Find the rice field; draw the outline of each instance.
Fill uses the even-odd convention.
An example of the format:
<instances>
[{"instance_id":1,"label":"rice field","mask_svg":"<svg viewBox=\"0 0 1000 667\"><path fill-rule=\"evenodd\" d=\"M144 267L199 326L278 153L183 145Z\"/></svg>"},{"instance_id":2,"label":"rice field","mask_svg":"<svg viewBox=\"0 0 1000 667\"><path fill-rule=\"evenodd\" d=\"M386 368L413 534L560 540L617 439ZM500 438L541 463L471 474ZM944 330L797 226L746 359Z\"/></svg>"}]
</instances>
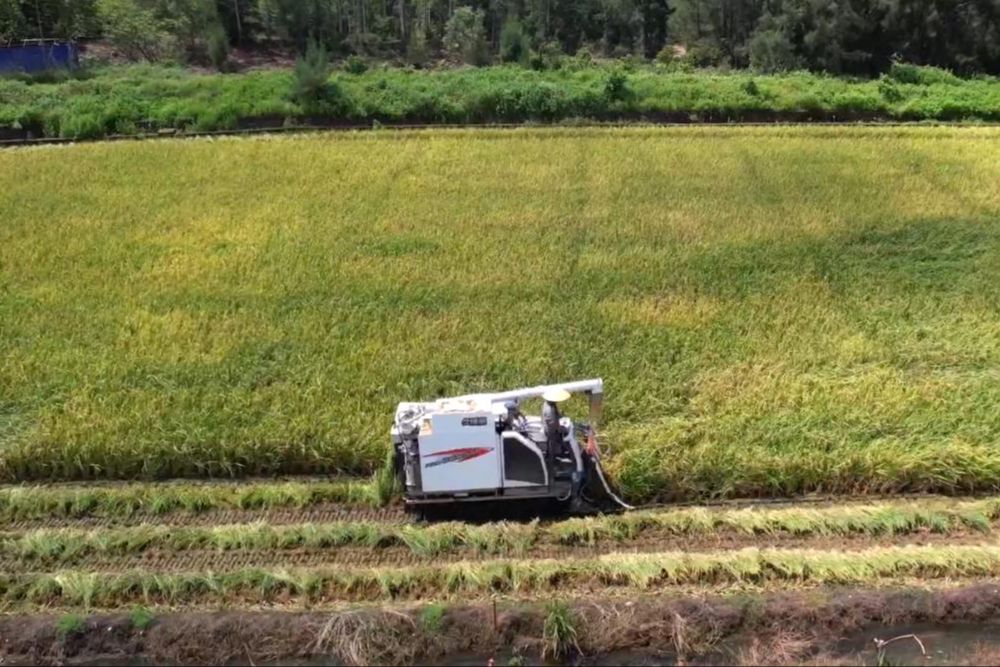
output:
<instances>
[{"instance_id":1,"label":"rice field","mask_svg":"<svg viewBox=\"0 0 1000 667\"><path fill-rule=\"evenodd\" d=\"M602 375L607 385L605 440L614 474L633 500L907 490L972 491L1000 487L997 357L1000 131L988 128L790 128L786 127L393 132L271 139L157 142L8 150L0 153L0 474L7 482L372 471L383 458L391 413L396 401Z\"/></svg>"},{"instance_id":2,"label":"rice field","mask_svg":"<svg viewBox=\"0 0 1000 667\"><path fill-rule=\"evenodd\" d=\"M821 661L819 630L850 632L876 624L999 620L1000 434L1000 262L1000 128L639 128L357 133L293 137L95 144L0 151L0 635L0 661L19 663L113 654L172 663L263 662L333 655L340 664L411 662L498 648L572 662L583 652L658 647L680 661L718 663L724 637L755 654ZM562 520L418 523L408 520L380 474L396 402L594 376L604 377L606 392L601 438L609 471L628 498L638 501L740 500ZM754 498L817 495L779 505Z\"/></svg>"}]
</instances>

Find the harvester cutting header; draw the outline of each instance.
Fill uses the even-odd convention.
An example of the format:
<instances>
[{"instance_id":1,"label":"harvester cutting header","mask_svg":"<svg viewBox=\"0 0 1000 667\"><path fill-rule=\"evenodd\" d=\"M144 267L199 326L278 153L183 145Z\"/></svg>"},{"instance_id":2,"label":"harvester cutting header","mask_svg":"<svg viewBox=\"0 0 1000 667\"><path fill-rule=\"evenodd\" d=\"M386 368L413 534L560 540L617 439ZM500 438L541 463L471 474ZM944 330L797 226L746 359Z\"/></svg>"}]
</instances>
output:
<instances>
[{"instance_id":1,"label":"harvester cutting header","mask_svg":"<svg viewBox=\"0 0 1000 667\"><path fill-rule=\"evenodd\" d=\"M492 393L473 394L424 402L403 402L398 405L391 433L396 455L396 470L404 487L405 504L412 508L482 501L542 501L559 503L572 512L585 512L608 508L612 505L628 508L610 489L601 469L596 433L603 402L603 380L594 379ZM575 393L584 393L589 399L590 414L588 423L576 423L561 414L560 405ZM522 402L540 397L543 402L541 416L525 416L521 411Z\"/></svg>"}]
</instances>

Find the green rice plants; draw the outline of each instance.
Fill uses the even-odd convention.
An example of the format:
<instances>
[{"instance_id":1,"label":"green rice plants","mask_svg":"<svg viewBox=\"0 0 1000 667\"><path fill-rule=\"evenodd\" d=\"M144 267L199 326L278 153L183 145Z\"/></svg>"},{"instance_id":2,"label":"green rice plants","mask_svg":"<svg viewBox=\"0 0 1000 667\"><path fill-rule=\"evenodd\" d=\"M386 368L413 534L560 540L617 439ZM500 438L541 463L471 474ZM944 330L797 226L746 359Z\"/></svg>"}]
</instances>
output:
<instances>
[{"instance_id":1,"label":"green rice plants","mask_svg":"<svg viewBox=\"0 0 1000 667\"><path fill-rule=\"evenodd\" d=\"M501 522L479 526L465 524L461 533L462 543L480 553L501 555L499 554L522 555L527 554L543 536L537 519L529 523Z\"/></svg>"},{"instance_id":2,"label":"green rice plants","mask_svg":"<svg viewBox=\"0 0 1000 667\"><path fill-rule=\"evenodd\" d=\"M578 633L578 620L571 607L563 601L553 600L546 605L545 611L546 615L543 626L543 646L542 657L557 660L562 660L571 656L580 654L580 649L577 641Z\"/></svg>"},{"instance_id":3,"label":"green rice plants","mask_svg":"<svg viewBox=\"0 0 1000 667\"><path fill-rule=\"evenodd\" d=\"M4 592L9 597L20 598L36 604L44 604L60 598L62 591L61 587L54 577L50 575L43 575L21 583L20 587L8 581Z\"/></svg>"},{"instance_id":4,"label":"green rice plants","mask_svg":"<svg viewBox=\"0 0 1000 667\"><path fill-rule=\"evenodd\" d=\"M674 580L683 567L684 560L680 554L659 554L655 555L645 554L616 555L601 557L601 563L605 566L599 571L607 583L614 585L622 585L639 588L650 588L653 584L665 579Z\"/></svg>"},{"instance_id":5,"label":"green rice plants","mask_svg":"<svg viewBox=\"0 0 1000 667\"><path fill-rule=\"evenodd\" d=\"M379 507L387 505L395 498L399 496L402 490L395 469L395 449L390 446L380 468L374 473L374 477L372 482L378 502Z\"/></svg>"},{"instance_id":6,"label":"green rice plants","mask_svg":"<svg viewBox=\"0 0 1000 667\"><path fill-rule=\"evenodd\" d=\"M384 598L390 599L405 596L413 589L419 589L426 579L426 570L409 571L409 570L379 569L371 572L371 577Z\"/></svg>"},{"instance_id":7,"label":"green rice plants","mask_svg":"<svg viewBox=\"0 0 1000 667\"><path fill-rule=\"evenodd\" d=\"M53 578L58 587L61 597L69 603L87 608L91 607L95 595L101 586L99 574L69 571L57 573Z\"/></svg>"}]
</instances>

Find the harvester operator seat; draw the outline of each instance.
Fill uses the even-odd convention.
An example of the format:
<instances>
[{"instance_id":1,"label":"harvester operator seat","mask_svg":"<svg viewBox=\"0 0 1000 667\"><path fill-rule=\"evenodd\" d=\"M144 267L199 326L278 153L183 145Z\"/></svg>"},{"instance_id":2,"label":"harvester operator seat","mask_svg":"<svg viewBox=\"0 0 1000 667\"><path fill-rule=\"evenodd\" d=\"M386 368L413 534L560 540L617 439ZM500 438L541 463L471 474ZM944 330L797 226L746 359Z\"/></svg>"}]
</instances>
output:
<instances>
[{"instance_id":1,"label":"harvester operator seat","mask_svg":"<svg viewBox=\"0 0 1000 667\"><path fill-rule=\"evenodd\" d=\"M567 454L567 446L565 441L566 433L560 422L561 414L557 405L570 397L569 393L561 389L547 391L542 397L544 402L542 409L542 419L548 450L553 456L561 456Z\"/></svg>"}]
</instances>

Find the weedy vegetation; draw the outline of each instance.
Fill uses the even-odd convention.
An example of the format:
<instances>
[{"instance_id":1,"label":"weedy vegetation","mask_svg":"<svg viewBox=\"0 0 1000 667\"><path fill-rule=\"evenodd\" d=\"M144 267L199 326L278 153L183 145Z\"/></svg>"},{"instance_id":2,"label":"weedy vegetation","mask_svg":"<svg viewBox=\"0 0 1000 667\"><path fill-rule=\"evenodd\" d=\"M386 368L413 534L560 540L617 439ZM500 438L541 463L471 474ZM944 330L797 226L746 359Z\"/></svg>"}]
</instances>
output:
<instances>
[{"instance_id":1,"label":"weedy vegetation","mask_svg":"<svg viewBox=\"0 0 1000 667\"><path fill-rule=\"evenodd\" d=\"M800 494L807 492L977 491L1000 488L997 364L1000 360L1000 226L1000 132L990 128L802 128L544 129L351 134L342 136L106 144L5 151L0 154L0 475L6 481L376 472L385 455L389 417L398 401L602 375L608 389L602 437L611 473L633 500Z\"/></svg>"},{"instance_id":2,"label":"weedy vegetation","mask_svg":"<svg viewBox=\"0 0 1000 667\"><path fill-rule=\"evenodd\" d=\"M440 603L432 603L422 608L419 613L419 623L422 630L428 634L435 634L441 631L443 627L446 606Z\"/></svg>"},{"instance_id":3,"label":"weedy vegetation","mask_svg":"<svg viewBox=\"0 0 1000 667\"><path fill-rule=\"evenodd\" d=\"M569 60L565 68L537 71L514 66L453 70L357 69L332 76L321 48L313 45L292 71L261 71L243 74L196 74L181 68L147 65L97 68L75 79L46 83L0 78L0 125L32 132L36 136L95 138L113 134L136 134L166 128L200 131L234 129L245 125L278 127L308 121L370 125L374 122L445 123L536 122L633 119L706 120L995 120L1000 119L1000 83L992 76L962 79L940 69L909 66L897 68L879 80L862 80L801 72L767 75L745 71L680 71L671 67Z\"/></svg>"},{"instance_id":4,"label":"weedy vegetation","mask_svg":"<svg viewBox=\"0 0 1000 667\"><path fill-rule=\"evenodd\" d=\"M543 628L543 646L542 657L557 660L563 660L580 653L579 645L577 641L577 620L571 607L563 601L555 600L548 603Z\"/></svg>"},{"instance_id":5,"label":"weedy vegetation","mask_svg":"<svg viewBox=\"0 0 1000 667\"><path fill-rule=\"evenodd\" d=\"M144 631L150 628L155 620L155 614L149 609L141 605L136 607L130 612L129 617L130 623L133 629L140 631Z\"/></svg>"},{"instance_id":6,"label":"weedy vegetation","mask_svg":"<svg viewBox=\"0 0 1000 667\"><path fill-rule=\"evenodd\" d=\"M56 632L57 636L60 640L64 640L70 636L82 633L86 627L86 621L81 615L73 613L60 616L56 622Z\"/></svg>"}]
</instances>

